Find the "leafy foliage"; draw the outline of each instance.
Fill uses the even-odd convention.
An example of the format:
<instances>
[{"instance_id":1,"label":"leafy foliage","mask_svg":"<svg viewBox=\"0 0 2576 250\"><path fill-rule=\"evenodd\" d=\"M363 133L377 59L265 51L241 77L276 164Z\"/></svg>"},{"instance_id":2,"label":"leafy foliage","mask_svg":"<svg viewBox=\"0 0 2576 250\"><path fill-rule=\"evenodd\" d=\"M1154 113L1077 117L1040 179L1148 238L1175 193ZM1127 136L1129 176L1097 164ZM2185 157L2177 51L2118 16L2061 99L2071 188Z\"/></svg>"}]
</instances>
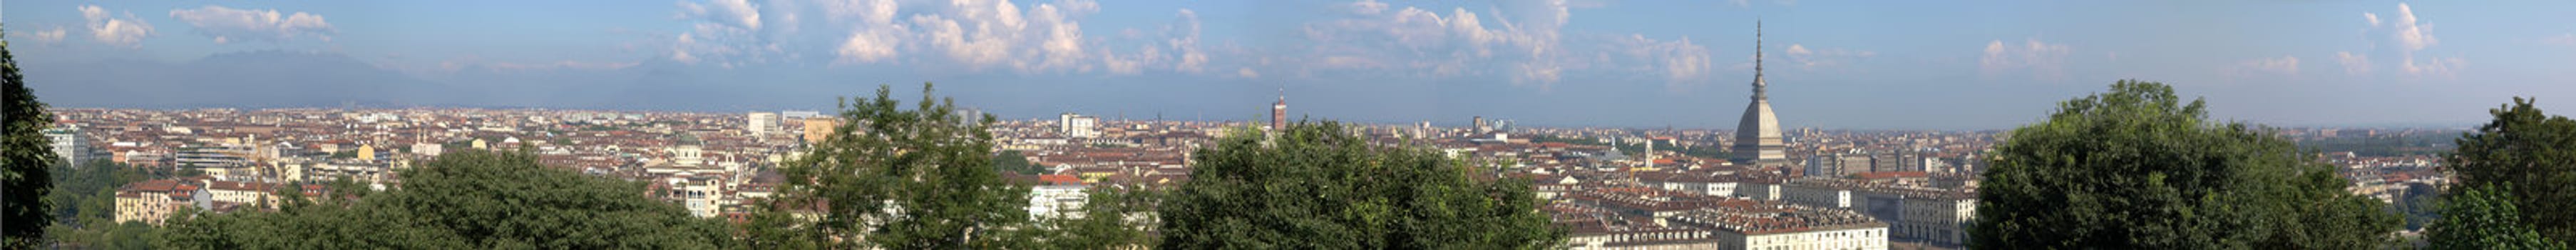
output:
<instances>
[{"instance_id":1,"label":"leafy foliage","mask_svg":"<svg viewBox=\"0 0 2576 250\"><path fill-rule=\"evenodd\" d=\"M32 90L27 87L13 55L7 51L5 41L0 41L0 106L0 118L5 118L0 137L0 161L0 199L0 220L7 223L0 223L0 248L27 249L42 244L46 226L52 223L53 214L47 211L52 205L48 203L48 195L51 191L53 178L49 176L50 166L61 164L51 149L49 140L41 131L51 124L52 116L47 113L45 104L36 100Z\"/></svg>"},{"instance_id":2,"label":"leafy foliage","mask_svg":"<svg viewBox=\"0 0 2576 250\"><path fill-rule=\"evenodd\" d=\"M1156 225L1151 221L1153 209L1159 200L1160 191L1139 187L1107 186L1087 190L1088 200L1080 210L1082 216L1075 218L1050 220L1041 222L1048 230L1037 232L1043 243L1040 247L1054 249L1119 249L1152 246L1157 238L1147 231Z\"/></svg>"},{"instance_id":3,"label":"leafy foliage","mask_svg":"<svg viewBox=\"0 0 2576 250\"><path fill-rule=\"evenodd\" d=\"M445 154L420 167L404 170L402 187L350 202L332 200L312 205L288 204L276 212L244 212L174 216L165 232L169 247L192 249L525 249L622 249L627 248L712 249L729 247L734 238L721 221L693 217L675 205L648 198L642 183L596 177L543 166L530 153L465 150Z\"/></svg>"},{"instance_id":4,"label":"leafy foliage","mask_svg":"<svg viewBox=\"0 0 2576 250\"><path fill-rule=\"evenodd\" d=\"M1176 249L1451 249L1536 249L1557 247L1566 239L1566 230L1551 224L1550 219L1536 208L1542 203L1532 193L1529 180L1500 179L1462 163L1423 149L1372 145L1335 122L1298 122L1276 133L1240 132L1196 153L1192 180L1181 185L1158 208L1164 234L1159 248Z\"/></svg>"},{"instance_id":5,"label":"leafy foliage","mask_svg":"<svg viewBox=\"0 0 2576 250\"><path fill-rule=\"evenodd\" d=\"M2510 193L2506 197L2525 212L2519 222L2532 227L2542 235L2554 239L2576 239L2576 201L2576 178L2576 121L2563 116L2549 116L2533 106L2533 100L2516 98L2513 103L2489 111L2496 119L2459 139L2457 152L2446 157L2445 162L2456 175L2460 186L2498 186L2507 188Z\"/></svg>"},{"instance_id":6,"label":"leafy foliage","mask_svg":"<svg viewBox=\"0 0 2576 250\"><path fill-rule=\"evenodd\" d=\"M141 171L123 164L105 160L94 160L77 169L58 165L53 169L55 190L47 199L54 206L51 210L55 216L55 221L48 229L48 235L56 245L77 248L129 249L150 246L145 236L153 228L142 224L128 225L114 222L116 190L124 184L143 180L150 176Z\"/></svg>"},{"instance_id":7,"label":"leafy foliage","mask_svg":"<svg viewBox=\"0 0 2576 250\"><path fill-rule=\"evenodd\" d=\"M2427 234L2430 249L2444 250L2459 249L2567 249L2566 245L2546 239L2525 223L2511 197L2510 186L2479 186L2465 189L2452 197L2442 205L2443 219L2429 228Z\"/></svg>"},{"instance_id":8,"label":"leafy foliage","mask_svg":"<svg viewBox=\"0 0 2576 250\"><path fill-rule=\"evenodd\" d=\"M881 85L875 98L842 102L840 115L846 122L802 159L781 166L787 181L781 185L781 197L767 213L819 213L809 222L778 214L758 216L754 225L796 228L801 230L752 230L752 245L794 248L989 249L1022 246L1030 236L1026 211L1028 188L1003 181L992 163L992 135L987 131L994 117L964 117L957 112L952 100L933 96L931 85L925 82L921 101L913 109L900 109L901 102L890 98L890 87Z\"/></svg>"},{"instance_id":9,"label":"leafy foliage","mask_svg":"<svg viewBox=\"0 0 2576 250\"><path fill-rule=\"evenodd\" d=\"M992 160L996 169L1024 175L1034 175L1047 174L1047 167L1038 165L1028 161L1019 150L1005 150L994 156Z\"/></svg>"},{"instance_id":10,"label":"leafy foliage","mask_svg":"<svg viewBox=\"0 0 2576 250\"><path fill-rule=\"evenodd\" d=\"M2015 129L1996 149L1981 186L1976 220L1970 224L1971 246L1980 248L2297 249L2367 249L2391 242L2390 234L2401 222L2380 201L2344 192L2349 182L2337 177L2333 168L2295 150L2296 146L2266 130L2239 123L2216 124L2206 121L2205 105L2200 100L2183 101L2165 84L2124 80L2112 85L2112 91L2062 102L2047 121Z\"/></svg>"}]
</instances>

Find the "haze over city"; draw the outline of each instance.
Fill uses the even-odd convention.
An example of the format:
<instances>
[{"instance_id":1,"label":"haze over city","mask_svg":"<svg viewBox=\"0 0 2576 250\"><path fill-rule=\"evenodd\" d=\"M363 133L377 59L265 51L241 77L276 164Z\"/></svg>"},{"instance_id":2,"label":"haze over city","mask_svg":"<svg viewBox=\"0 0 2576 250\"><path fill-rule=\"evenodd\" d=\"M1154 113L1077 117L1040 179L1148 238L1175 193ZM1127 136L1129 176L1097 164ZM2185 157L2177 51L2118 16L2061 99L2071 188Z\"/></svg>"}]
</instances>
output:
<instances>
[{"instance_id":1,"label":"haze over city","mask_svg":"<svg viewBox=\"0 0 2576 250\"><path fill-rule=\"evenodd\" d=\"M1268 100L1283 92L1298 104L1292 115L1370 122L1463 125L1472 116L1496 117L1539 126L1601 126L1729 129L1750 88L1755 21L1766 22L1772 92L1783 126L1878 129L2002 129L2034 121L2058 101L2129 78L2174 84L2184 96L2209 97L2215 118L2294 126L2466 126L2482 120L2482 111L2517 96L2576 92L2563 82L2576 56L2576 29L2560 10L2573 3L2338 2L2326 3L2205 2L2071 3L2056 2L1578 1L1049 1L936 3L920 1L572 1L533 3L517 1L368 2L12 1L3 12L19 60L46 74L29 74L30 85L58 107L179 108L208 107L527 107L577 109L724 111L829 108L834 97L869 95L876 85L934 82L965 105L1019 120L1075 112L1133 119L1258 120Z\"/></svg>"}]
</instances>

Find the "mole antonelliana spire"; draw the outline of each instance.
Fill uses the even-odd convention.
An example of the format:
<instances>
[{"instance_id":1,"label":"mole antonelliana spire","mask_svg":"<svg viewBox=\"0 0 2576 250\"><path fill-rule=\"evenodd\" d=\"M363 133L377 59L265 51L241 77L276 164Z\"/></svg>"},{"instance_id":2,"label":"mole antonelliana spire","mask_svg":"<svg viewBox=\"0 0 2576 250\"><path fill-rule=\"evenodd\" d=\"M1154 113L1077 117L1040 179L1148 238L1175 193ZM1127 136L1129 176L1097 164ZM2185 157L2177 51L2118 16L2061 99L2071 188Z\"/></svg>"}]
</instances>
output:
<instances>
[{"instance_id":1,"label":"mole antonelliana spire","mask_svg":"<svg viewBox=\"0 0 2576 250\"><path fill-rule=\"evenodd\" d=\"M1761 23L1757 20L1756 68L1752 83L1753 94L1736 131L1736 136L1729 161L1742 165L1773 166L1786 164L1785 147L1776 117L1767 99L1767 83L1763 78L1761 35Z\"/></svg>"}]
</instances>

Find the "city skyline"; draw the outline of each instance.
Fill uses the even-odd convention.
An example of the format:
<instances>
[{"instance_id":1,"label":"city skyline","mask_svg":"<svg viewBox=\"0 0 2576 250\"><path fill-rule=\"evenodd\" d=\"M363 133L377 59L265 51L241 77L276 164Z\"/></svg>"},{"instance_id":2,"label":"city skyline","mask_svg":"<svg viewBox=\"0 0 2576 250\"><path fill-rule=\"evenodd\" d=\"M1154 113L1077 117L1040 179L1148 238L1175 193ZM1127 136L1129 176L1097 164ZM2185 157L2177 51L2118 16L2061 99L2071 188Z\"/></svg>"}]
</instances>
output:
<instances>
[{"instance_id":1,"label":"city skyline","mask_svg":"<svg viewBox=\"0 0 2576 250\"><path fill-rule=\"evenodd\" d=\"M2173 83L2183 96L2209 97L2213 118L2287 126L2470 126L2510 97L2576 92L2561 83L2576 42L2570 27L2529 24L2567 22L2543 10L2572 8L2569 3L2126 3L1879 3L1752 1L1673 4L1599 1L1188 3L1052 1L934 3L885 1L891 8L840 2L779 1L512 3L336 3L16 2L1 12L32 87L55 106L112 108L409 106L708 111L827 110L835 96L863 96L881 83L901 91L926 80L964 104L1017 120L1070 112L1135 119L1260 120L1277 93L1300 99L1286 115L1379 123L1431 122L1452 127L1478 116L1552 127L1656 127L1732 129L1751 77L1754 18L1769 25L1772 91L1783 128L2004 129L2036 121L2059 101L2097 91L2117 78Z\"/></svg>"}]
</instances>

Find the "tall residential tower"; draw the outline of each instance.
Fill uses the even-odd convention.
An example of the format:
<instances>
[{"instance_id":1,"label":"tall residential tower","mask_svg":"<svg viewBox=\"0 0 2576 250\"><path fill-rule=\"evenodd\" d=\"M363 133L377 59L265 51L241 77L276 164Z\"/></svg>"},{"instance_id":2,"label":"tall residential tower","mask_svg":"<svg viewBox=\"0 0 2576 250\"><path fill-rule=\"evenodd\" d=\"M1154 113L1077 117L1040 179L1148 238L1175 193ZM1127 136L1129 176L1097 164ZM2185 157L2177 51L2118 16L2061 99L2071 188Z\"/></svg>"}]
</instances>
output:
<instances>
[{"instance_id":1,"label":"tall residential tower","mask_svg":"<svg viewBox=\"0 0 2576 250\"><path fill-rule=\"evenodd\" d=\"M1284 101L1284 87L1279 94L1278 101L1274 103L1271 109L1271 119L1270 128L1275 130L1280 129L1284 129L1285 121L1285 110L1287 107Z\"/></svg>"},{"instance_id":2,"label":"tall residential tower","mask_svg":"<svg viewBox=\"0 0 2576 250\"><path fill-rule=\"evenodd\" d=\"M1757 20L1757 42L1755 76L1752 82L1753 94L1736 131L1735 143L1732 147L1730 161L1740 165L1771 166L1784 165L1788 162L1785 155L1786 150L1776 116L1767 100L1767 84L1764 80L1762 72L1761 31L1760 24Z\"/></svg>"}]
</instances>

